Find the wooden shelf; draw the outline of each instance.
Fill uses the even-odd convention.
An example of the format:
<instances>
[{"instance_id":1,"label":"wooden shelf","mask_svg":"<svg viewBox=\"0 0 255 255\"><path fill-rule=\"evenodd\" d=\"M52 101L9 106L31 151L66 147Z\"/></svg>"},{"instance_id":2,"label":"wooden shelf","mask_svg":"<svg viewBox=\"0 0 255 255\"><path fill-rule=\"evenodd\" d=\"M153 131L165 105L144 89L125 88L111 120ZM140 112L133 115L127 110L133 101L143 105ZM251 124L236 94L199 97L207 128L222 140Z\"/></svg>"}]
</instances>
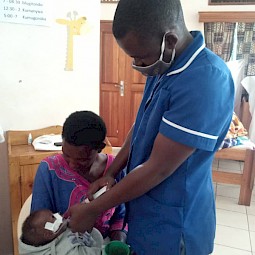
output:
<instances>
[{"instance_id":1,"label":"wooden shelf","mask_svg":"<svg viewBox=\"0 0 255 255\"><path fill-rule=\"evenodd\" d=\"M255 22L255 11L234 11L230 12L199 12L199 22L207 23L210 22L251 22Z\"/></svg>"},{"instance_id":2,"label":"wooden shelf","mask_svg":"<svg viewBox=\"0 0 255 255\"><path fill-rule=\"evenodd\" d=\"M50 134L59 134L63 131L61 126L53 126L47 128L35 130L17 131L8 131L7 134L8 151L9 169L10 196L11 204L12 231L13 241L14 255L18 255L18 250L17 227L18 217L22 206L26 199L32 192L33 183L34 179L38 166L42 159L48 156L61 152L62 151L35 151L33 146L27 144L27 138L29 133L31 133L33 138L35 138L41 135Z\"/></svg>"}]
</instances>

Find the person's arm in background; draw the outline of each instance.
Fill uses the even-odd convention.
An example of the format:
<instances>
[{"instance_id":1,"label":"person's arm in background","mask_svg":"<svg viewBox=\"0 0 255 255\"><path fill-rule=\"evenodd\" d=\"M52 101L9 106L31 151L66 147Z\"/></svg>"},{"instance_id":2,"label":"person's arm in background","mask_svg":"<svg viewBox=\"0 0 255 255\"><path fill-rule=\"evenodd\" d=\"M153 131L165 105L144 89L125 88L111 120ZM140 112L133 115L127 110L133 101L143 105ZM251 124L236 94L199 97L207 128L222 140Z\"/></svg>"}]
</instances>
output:
<instances>
[{"instance_id":1,"label":"person's arm in background","mask_svg":"<svg viewBox=\"0 0 255 255\"><path fill-rule=\"evenodd\" d=\"M124 143L114 160L108 169L106 174L101 178L90 184L90 186L87 195L89 199L89 200L93 200L93 194L99 190L101 188L106 185L108 189L112 187L115 183L115 178L125 167L127 163L130 149L130 145L133 131L134 125L133 125L130 130Z\"/></svg>"},{"instance_id":2,"label":"person's arm in background","mask_svg":"<svg viewBox=\"0 0 255 255\"><path fill-rule=\"evenodd\" d=\"M70 219L69 226L73 232L83 232L92 228L96 219L99 214L108 209L136 198L144 194L154 187L158 185L176 171L176 170L196 149L174 141L166 137L159 133L156 138L154 144L151 154L148 160L134 169L124 178L101 196L87 204L81 204L71 207L69 211ZM83 221L84 217L86 217L86 221Z\"/></svg>"}]
</instances>

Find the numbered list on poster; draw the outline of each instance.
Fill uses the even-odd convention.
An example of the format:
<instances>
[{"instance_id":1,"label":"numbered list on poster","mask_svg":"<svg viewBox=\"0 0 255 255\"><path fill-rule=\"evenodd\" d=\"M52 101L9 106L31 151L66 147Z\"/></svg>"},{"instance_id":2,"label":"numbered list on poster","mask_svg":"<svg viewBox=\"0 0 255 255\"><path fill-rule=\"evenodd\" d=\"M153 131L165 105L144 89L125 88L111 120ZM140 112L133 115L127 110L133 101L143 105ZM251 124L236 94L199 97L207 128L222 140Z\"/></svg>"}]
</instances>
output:
<instances>
[{"instance_id":1,"label":"numbered list on poster","mask_svg":"<svg viewBox=\"0 0 255 255\"><path fill-rule=\"evenodd\" d=\"M0 0L1 5L0 6L0 21L2 22L15 23L24 24L39 25L43 25L48 26L48 22L47 11L46 6L45 6L47 1L43 0L34 0L30 1L16 0Z\"/></svg>"}]
</instances>

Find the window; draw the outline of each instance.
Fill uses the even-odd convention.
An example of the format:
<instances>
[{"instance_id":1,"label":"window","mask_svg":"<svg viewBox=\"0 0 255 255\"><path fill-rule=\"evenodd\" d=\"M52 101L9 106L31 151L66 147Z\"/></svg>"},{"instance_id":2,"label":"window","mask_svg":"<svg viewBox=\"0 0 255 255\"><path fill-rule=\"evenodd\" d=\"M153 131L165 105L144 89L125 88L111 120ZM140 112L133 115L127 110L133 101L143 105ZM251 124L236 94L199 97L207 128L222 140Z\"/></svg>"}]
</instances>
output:
<instances>
[{"instance_id":1,"label":"window","mask_svg":"<svg viewBox=\"0 0 255 255\"><path fill-rule=\"evenodd\" d=\"M231 59L244 59L246 63L245 64L245 71L246 75L251 76L255 75L255 11L244 11L246 12L238 11L234 12L199 12L199 21L204 23L205 35L205 39L207 46L211 49L218 55L222 57L225 61L229 61Z\"/></svg>"},{"instance_id":2,"label":"window","mask_svg":"<svg viewBox=\"0 0 255 255\"><path fill-rule=\"evenodd\" d=\"M224 61L244 59L245 61L245 75L255 75L255 39L255 23L235 22L237 23L229 22L204 22L205 41L208 48L209 48L222 58Z\"/></svg>"}]
</instances>

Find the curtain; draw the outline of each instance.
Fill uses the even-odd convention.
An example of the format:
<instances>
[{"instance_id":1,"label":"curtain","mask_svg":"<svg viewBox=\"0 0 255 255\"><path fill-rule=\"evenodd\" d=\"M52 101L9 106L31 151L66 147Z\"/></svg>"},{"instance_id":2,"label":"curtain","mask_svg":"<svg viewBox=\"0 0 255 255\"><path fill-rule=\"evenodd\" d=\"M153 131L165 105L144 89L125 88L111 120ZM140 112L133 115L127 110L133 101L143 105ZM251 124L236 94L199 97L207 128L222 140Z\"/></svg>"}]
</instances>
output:
<instances>
[{"instance_id":1,"label":"curtain","mask_svg":"<svg viewBox=\"0 0 255 255\"><path fill-rule=\"evenodd\" d=\"M245 64L246 62L245 69L245 73L248 77L249 76L255 75L255 23L247 23L240 22L237 26L237 54L236 59L245 59Z\"/></svg>"},{"instance_id":2,"label":"curtain","mask_svg":"<svg viewBox=\"0 0 255 255\"><path fill-rule=\"evenodd\" d=\"M204 23L204 28L205 40L206 46L214 52L219 56L226 62L230 60L231 54L233 49L234 41L234 33L236 25L236 23L224 22L211 22L207 23Z\"/></svg>"}]
</instances>

